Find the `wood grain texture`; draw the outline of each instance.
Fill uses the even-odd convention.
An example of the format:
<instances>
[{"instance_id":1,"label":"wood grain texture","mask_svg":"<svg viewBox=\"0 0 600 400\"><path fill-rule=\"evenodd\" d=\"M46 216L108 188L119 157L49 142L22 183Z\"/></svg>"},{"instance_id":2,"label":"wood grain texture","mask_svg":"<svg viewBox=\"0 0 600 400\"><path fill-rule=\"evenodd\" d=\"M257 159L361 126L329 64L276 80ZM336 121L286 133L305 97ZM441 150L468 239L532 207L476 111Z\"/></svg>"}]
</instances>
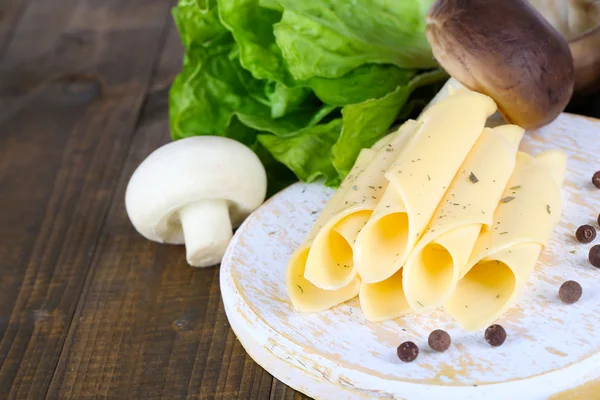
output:
<instances>
[{"instance_id":1,"label":"wood grain texture","mask_svg":"<svg viewBox=\"0 0 600 400\"><path fill-rule=\"evenodd\" d=\"M230 328L224 312L219 286L219 268L195 269L186 265L183 247L158 245L147 241L137 234L129 222L124 209L124 194L129 178L139 163L155 149L169 141L168 114L168 86L180 68L181 49L175 27L170 23L167 39L153 78L147 100L104 227L102 231L91 269L48 394L52 398L65 398L164 399L179 398L268 399L272 397L273 387L277 382L248 356ZM277 393L293 397L296 392L279 383Z\"/></svg>"},{"instance_id":2,"label":"wood grain texture","mask_svg":"<svg viewBox=\"0 0 600 400\"><path fill-rule=\"evenodd\" d=\"M0 316L0 398L43 398L52 377L84 282L115 187L150 78L164 26L168 18L169 4L163 1L129 0L126 7L119 1L78 1L65 0L58 2L32 2L23 15L0 65L0 211Z\"/></svg>"},{"instance_id":3,"label":"wood grain texture","mask_svg":"<svg viewBox=\"0 0 600 400\"><path fill-rule=\"evenodd\" d=\"M308 397L301 393L296 391L273 377L273 384L271 390L270 400L297 400L308 399Z\"/></svg>"},{"instance_id":4,"label":"wood grain texture","mask_svg":"<svg viewBox=\"0 0 600 400\"><path fill-rule=\"evenodd\" d=\"M5 0L0 3L0 61L2 60L5 50L13 35L30 1L31 0Z\"/></svg>"},{"instance_id":5,"label":"wood grain texture","mask_svg":"<svg viewBox=\"0 0 600 400\"><path fill-rule=\"evenodd\" d=\"M0 66L0 224L0 398L42 398L47 391L50 398L236 398L267 399L275 387L276 393L296 393L277 382L247 355L229 327L223 310L218 283L218 269L194 270L185 264L182 248L161 246L147 242L133 231L123 209L124 188L133 169L154 149L168 141L168 89L180 67L182 50L169 14L170 3L161 1L99 2L64 0L59 3L33 2L24 14ZM10 10L16 20L15 1Z\"/></svg>"}]
</instances>

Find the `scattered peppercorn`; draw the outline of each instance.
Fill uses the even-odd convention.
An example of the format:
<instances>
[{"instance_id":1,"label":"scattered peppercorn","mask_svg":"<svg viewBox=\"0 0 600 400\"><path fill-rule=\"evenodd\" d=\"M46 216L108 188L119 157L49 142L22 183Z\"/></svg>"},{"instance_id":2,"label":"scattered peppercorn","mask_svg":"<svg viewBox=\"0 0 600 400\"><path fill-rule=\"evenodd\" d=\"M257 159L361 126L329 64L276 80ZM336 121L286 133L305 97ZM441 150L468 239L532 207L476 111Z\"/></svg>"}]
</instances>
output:
<instances>
[{"instance_id":1,"label":"scattered peppercorn","mask_svg":"<svg viewBox=\"0 0 600 400\"><path fill-rule=\"evenodd\" d=\"M495 324L490 326L486 329L484 337L487 342L492 346L497 347L501 345L505 342L506 338L506 332L502 326Z\"/></svg>"},{"instance_id":2,"label":"scattered peppercorn","mask_svg":"<svg viewBox=\"0 0 600 400\"><path fill-rule=\"evenodd\" d=\"M407 341L398 346L397 350L397 354L400 359L404 362L411 362L415 360L419 354L419 350L416 344L412 343L414 342Z\"/></svg>"},{"instance_id":3,"label":"scattered peppercorn","mask_svg":"<svg viewBox=\"0 0 600 400\"><path fill-rule=\"evenodd\" d=\"M594 174L592 178L592 183L598 188L600 188L600 171L599 171L595 173Z\"/></svg>"},{"instance_id":4,"label":"scattered peppercorn","mask_svg":"<svg viewBox=\"0 0 600 400\"><path fill-rule=\"evenodd\" d=\"M451 343L451 337L447 332L443 330L438 329L431 332L428 339L428 343L430 347L434 350L438 352L443 352L449 348Z\"/></svg>"},{"instance_id":5,"label":"scattered peppercorn","mask_svg":"<svg viewBox=\"0 0 600 400\"><path fill-rule=\"evenodd\" d=\"M600 213L598 216L597 222L600 227Z\"/></svg>"},{"instance_id":6,"label":"scattered peppercorn","mask_svg":"<svg viewBox=\"0 0 600 400\"><path fill-rule=\"evenodd\" d=\"M599 268L600 268L600 245L595 245L590 249L589 254L589 261L594 267Z\"/></svg>"},{"instance_id":7,"label":"scattered peppercorn","mask_svg":"<svg viewBox=\"0 0 600 400\"><path fill-rule=\"evenodd\" d=\"M581 243L589 243L593 241L596 237L596 231L594 227L590 225L582 225L577 229L576 234L576 239Z\"/></svg>"},{"instance_id":8,"label":"scattered peppercorn","mask_svg":"<svg viewBox=\"0 0 600 400\"><path fill-rule=\"evenodd\" d=\"M559 297L564 303L571 304L577 302L581 298L582 292L582 287L578 282L570 280L563 283L559 290Z\"/></svg>"}]
</instances>

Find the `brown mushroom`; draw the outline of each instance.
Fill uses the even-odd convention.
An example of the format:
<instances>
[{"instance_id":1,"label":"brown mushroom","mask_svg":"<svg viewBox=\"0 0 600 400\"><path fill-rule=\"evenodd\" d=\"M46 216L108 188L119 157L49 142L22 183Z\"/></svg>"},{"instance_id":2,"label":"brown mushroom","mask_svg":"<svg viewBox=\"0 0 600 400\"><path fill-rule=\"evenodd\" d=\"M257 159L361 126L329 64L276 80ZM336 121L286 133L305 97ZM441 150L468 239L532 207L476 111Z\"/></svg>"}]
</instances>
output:
<instances>
[{"instance_id":1,"label":"brown mushroom","mask_svg":"<svg viewBox=\"0 0 600 400\"><path fill-rule=\"evenodd\" d=\"M525 0L504 0L500 1L478 0L436 0L429 12L427 20L427 36L436 58L448 73L470 89L486 94L494 99L506 120L528 129L540 127L552 121L564 110L572 95L574 83L573 61L569 47L564 38Z\"/></svg>"}]
</instances>

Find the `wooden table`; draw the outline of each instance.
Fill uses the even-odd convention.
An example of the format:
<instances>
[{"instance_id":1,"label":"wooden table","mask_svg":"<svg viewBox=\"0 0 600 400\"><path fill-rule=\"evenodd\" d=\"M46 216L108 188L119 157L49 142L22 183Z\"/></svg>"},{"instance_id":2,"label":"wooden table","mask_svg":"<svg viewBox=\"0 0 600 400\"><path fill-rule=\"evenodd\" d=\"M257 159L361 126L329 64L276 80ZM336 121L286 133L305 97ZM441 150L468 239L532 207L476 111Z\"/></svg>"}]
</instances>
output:
<instances>
[{"instance_id":1,"label":"wooden table","mask_svg":"<svg viewBox=\"0 0 600 400\"><path fill-rule=\"evenodd\" d=\"M0 399L175 398L276 399L304 398L268 374L248 357L228 324L220 297L218 268L194 269L187 266L182 247L158 245L145 240L134 231L124 211L124 189L134 168L154 149L169 141L168 116L168 88L180 66L182 50L169 11L172 0L8 0L0 4ZM590 115L600 116L600 102L598 98L580 110Z\"/></svg>"}]
</instances>

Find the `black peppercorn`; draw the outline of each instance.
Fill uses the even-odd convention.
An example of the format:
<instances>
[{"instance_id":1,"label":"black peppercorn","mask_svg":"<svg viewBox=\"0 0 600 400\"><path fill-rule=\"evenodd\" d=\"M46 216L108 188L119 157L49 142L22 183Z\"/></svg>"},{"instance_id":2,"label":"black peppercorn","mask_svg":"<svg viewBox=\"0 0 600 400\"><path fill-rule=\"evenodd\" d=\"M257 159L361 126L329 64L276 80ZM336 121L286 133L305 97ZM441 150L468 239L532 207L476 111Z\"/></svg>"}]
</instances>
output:
<instances>
[{"instance_id":1,"label":"black peppercorn","mask_svg":"<svg viewBox=\"0 0 600 400\"><path fill-rule=\"evenodd\" d=\"M595 187L600 188L600 171L599 171L595 173L594 174L592 178L592 182Z\"/></svg>"},{"instance_id":2,"label":"black peppercorn","mask_svg":"<svg viewBox=\"0 0 600 400\"><path fill-rule=\"evenodd\" d=\"M439 352L443 352L449 348L451 343L451 337L447 332L443 330L437 329L430 333L428 340L429 346L434 350Z\"/></svg>"},{"instance_id":3,"label":"black peppercorn","mask_svg":"<svg viewBox=\"0 0 600 400\"><path fill-rule=\"evenodd\" d=\"M594 267L599 268L600 268L600 245L595 245L590 249L589 254L589 261Z\"/></svg>"},{"instance_id":4,"label":"black peppercorn","mask_svg":"<svg viewBox=\"0 0 600 400\"><path fill-rule=\"evenodd\" d=\"M419 349L413 342L407 341L398 346L397 350L397 354L400 359L405 362L410 362L414 361L417 357L419 353Z\"/></svg>"},{"instance_id":5,"label":"black peppercorn","mask_svg":"<svg viewBox=\"0 0 600 400\"><path fill-rule=\"evenodd\" d=\"M589 243L593 241L596 237L596 231L594 227L590 225L582 225L577 229L576 234L576 239L581 243Z\"/></svg>"},{"instance_id":6,"label":"black peppercorn","mask_svg":"<svg viewBox=\"0 0 600 400\"><path fill-rule=\"evenodd\" d=\"M503 344L506 338L506 332L502 326L495 324L488 327L485 332L485 339L490 345L495 347L499 346Z\"/></svg>"},{"instance_id":7,"label":"black peppercorn","mask_svg":"<svg viewBox=\"0 0 600 400\"><path fill-rule=\"evenodd\" d=\"M564 303L571 304L577 302L581 298L582 292L582 287L578 282L570 280L563 283L559 290L559 297Z\"/></svg>"}]
</instances>

